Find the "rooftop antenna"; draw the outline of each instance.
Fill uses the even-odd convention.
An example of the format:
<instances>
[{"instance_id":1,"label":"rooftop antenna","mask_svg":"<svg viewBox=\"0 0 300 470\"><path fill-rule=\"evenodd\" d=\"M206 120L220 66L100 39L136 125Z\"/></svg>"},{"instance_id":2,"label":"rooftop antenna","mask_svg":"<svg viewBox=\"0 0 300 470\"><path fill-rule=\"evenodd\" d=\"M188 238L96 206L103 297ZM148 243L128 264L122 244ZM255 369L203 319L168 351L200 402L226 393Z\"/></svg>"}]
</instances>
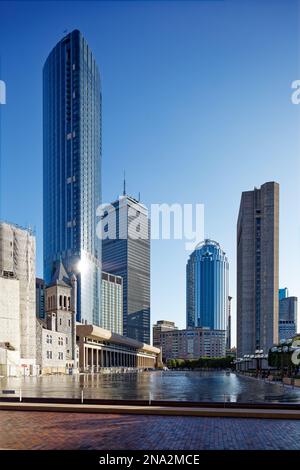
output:
<instances>
[{"instance_id":1,"label":"rooftop antenna","mask_svg":"<svg viewBox=\"0 0 300 470\"><path fill-rule=\"evenodd\" d=\"M125 171L124 169L124 173L123 186L123 196L126 196L126 180Z\"/></svg>"},{"instance_id":2,"label":"rooftop antenna","mask_svg":"<svg viewBox=\"0 0 300 470\"><path fill-rule=\"evenodd\" d=\"M138 202L140 202L140 191L138 194Z\"/></svg>"}]
</instances>

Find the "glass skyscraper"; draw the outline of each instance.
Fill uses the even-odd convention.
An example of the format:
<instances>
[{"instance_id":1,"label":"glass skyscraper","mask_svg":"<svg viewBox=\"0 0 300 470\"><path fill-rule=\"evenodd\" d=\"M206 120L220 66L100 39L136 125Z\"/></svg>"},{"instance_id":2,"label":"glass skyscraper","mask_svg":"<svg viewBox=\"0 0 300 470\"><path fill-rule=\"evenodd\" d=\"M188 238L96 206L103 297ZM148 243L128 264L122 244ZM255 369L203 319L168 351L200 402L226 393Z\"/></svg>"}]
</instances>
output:
<instances>
[{"instance_id":1,"label":"glass skyscraper","mask_svg":"<svg viewBox=\"0 0 300 470\"><path fill-rule=\"evenodd\" d=\"M43 88L44 180L44 275L46 283L49 283L57 263L61 260L69 272L75 272L78 282L77 320L86 323L99 324L100 313L101 255L101 244L96 235L96 209L101 201L101 87L99 71L88 44L77 29L68 34L56 45L47 58L43 72Z\"/></svg>"},{"instance_id":2,"label":"glass skyscraper","mask_svg":"<svg viewBox=\"0 0 300 470\"><path fill-rule=\"evenodd\" d=\"M226 256L218 243L212 240L206 239L197 246L190 256L187 264L186 273L187 307L186 316L187 328L192 327L206 327L217 330L226 330L226 324L228 312L228 282L229 264Z\"/></svg>"},{"instance_id":3,"label":"glass skyscraper","mask_svg":"<svg viewBox=\"0 0 300 470\"><path fill-rule=\"evenodd\" d=\"M102 245L102 253L103 271L123 277L123 334L144 343L150 344L150 224L147 208L137 200L126 195L124 190L124 195L105 209L103 220L104 234ZM105 237L106 227L108 231Z\"/></svg>"}]
</instances>

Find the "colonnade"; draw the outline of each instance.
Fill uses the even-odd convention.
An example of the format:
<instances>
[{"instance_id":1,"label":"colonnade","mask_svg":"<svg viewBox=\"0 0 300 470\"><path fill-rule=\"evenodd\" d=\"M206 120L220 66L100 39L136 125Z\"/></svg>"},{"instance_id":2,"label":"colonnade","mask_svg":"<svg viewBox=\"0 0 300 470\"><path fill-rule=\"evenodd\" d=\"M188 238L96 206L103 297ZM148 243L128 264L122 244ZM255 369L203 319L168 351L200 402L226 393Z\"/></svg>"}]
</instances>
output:
<instances>
[{"instance_id":1,"label":"colonnade","mask_svg":"<svg viewBox=\"0 0 300 470\"><path fill-rule=\"evenodd\" d=\"M103 348L99 348L88 344L84 344L83 365L83 369L85 370L89 369L95 372L99 370L103 367L121 367L144 368L148 367L150 368L155 367L155 363L156 359L155 356L148 356L142 353L129 352L120 350L115 350Z\"/></svg>"}]
</instances>

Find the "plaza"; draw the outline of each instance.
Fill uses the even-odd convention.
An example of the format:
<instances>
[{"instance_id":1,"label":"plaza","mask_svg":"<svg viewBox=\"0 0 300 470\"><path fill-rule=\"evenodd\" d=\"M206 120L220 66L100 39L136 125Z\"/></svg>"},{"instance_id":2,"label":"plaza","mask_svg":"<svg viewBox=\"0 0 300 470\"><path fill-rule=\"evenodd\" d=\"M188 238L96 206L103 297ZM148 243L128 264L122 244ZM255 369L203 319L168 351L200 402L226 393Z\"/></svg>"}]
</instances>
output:
<instances>
[{"instance_id":1,"label":"plaza","mask_svg":"<svg viewBox=\"0 0 300 470\"><path fill-rule=\"evenodd\" d=\"M165 450L290 450L300 450L300 421L296 420L219 418L171 416L156 416L105 414L7 411L0 410L0 449L37 450L65 449L82 450Z\"/></svg>"}]
</instances>

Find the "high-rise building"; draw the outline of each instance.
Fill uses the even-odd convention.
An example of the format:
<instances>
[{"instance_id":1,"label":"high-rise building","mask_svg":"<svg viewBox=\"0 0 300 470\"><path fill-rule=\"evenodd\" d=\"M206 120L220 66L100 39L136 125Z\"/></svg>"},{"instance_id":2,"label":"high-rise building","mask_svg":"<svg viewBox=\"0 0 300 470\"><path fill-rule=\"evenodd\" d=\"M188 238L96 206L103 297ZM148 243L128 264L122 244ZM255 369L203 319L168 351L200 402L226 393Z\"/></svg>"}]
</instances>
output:
<instances>
[{"instance_id":1,"label":"high-rise building","mask_svg":"<svg viewBox=\"0 0 300 470\"><path fill-rule=\"evenodd\" d=\"M226 334L226 350L228 350L228 352L231 348L231 326L232 322L231 315L231 305L232 297L230 296L228 296L228 313L227 317Z\"/></svg>"},{"instance_id":2,"label":"high-rise building","mask_svg":"<svg viewBox=\"0 0 300 470\"><path fill-rule=\"evenodd\" d=\"M35 237L30 229L25 229L15 225L2 222L0 224L0 277L16 279L19 281L18 293L16 289L15 295L18 296L20 315L20 356L22 357L24 366L34 373L33 369L36 364L36 320L35 261L35 254L36 250Z\"/></svg>"},{"instance_id":3,"label":"high-rise building","mask_svg":"<svg viewBox=\"0 0 300 470\"><path fill-rule=\"evenodd\" d=\"M123 277L123 334L144 343L150 344L150 224L147 208L140 202L126 194L124 189L124 195L105 209L102 221L103 232L102 255L103 271Z\"/></svg>"},{"instance_id":4,"label":"high-rise building","mask_svg":"<svg viewBox=\"0 0 300 470\"><path fill-rule=\"evenodd\" d=\"M298 301L297 297L284 297L279 300L279 340L289 339L296 335L297 331L297 301ZM279 292L283 289L280 289L279 291Z\"/></svg>"},{"instance_id":5,"label":"high-rise building","mask_svg":"<svg viewBox=\"0 0 300 470\"><path fill-rule=\"evenodd\" d=\"M103 272L102 273L102 299L101 297L102 304L100 326L105 329L117 334L123 335L123 288L122 277Z\"/></svg>"},{"instance_id":6,"label":"high-rise building","mask_svg":"<svg viewBox=\"0 0 300 470\"><path fill-rule=\"evenodd\" d=\"M46 284L50 284L57 262L61 260L69 273L75 273L78 281L77 320L84 323L99 324L100 315L101 275L101 244L96 235L96 210L101 201L101 90L100 77L96 62L86 41L77 29L68 34L56 45L47 58L43 72L43 123L44 145L44 276Z\"/></svg>"},{"instance_id":7,"label":"high-rise building","mask_svg":"<svg viewBox=\"0 0 300 470\"><path fill-rule=\"evenodd\" d=\"M157 323L153 325L153 346L156 347L160 348L160 336L161 332L166 331L171 331L179 329L175 326L175 322L164 320L159 320L161 321L157 321Z\"/></svg>"},{"instance_id":8,"label":"high-rise building","mask_svg":"<svg viewBox=\"0 0 300 470\"><path fill-rule=\"evenodd\" d=\"M45 317L45 288L46 286L44 280L39 278L36 278L36 314L37 318L42 319L46 318Z\"/></svg>"},{"instance_id":9,"label":"high-rise building","mask_svg":"<svg viewBox=\"0 0 300 470\"><path fill-rule=\"evenodd\" d=\"M286 288L280 288L279 291L279 301L283 299L288 297L288 288L284 287Z\"/></svg>"},{"instance_id":10,"label":"high-rise building","mask_svg":"<svg viewBox=\"0 0 300 470\"><path fill-rule=\"evenodd\" d=\"M241 357L246 354L252 354L257 350L263 350L265 355L272 345L278 343L278 282L279 260L278 254L279 250L279 184L274 182L267 182L258 189L243 192L241 199L237 225L237 356Z\"/></svg>"},{"instance_id":11,"label":"high-rise building","mask_svg":"<svg viewBox=\"0 0 300 470\"><path fill-rule=\"evenodd\" d=\"M226 326L228 311L228 282L229 264L226 255L217 242L207 239L199 243L188 259L186 270L186 290L187 296L186 300L187 304L186 318L187 328L198 327L206 327L217 330L226 330Z\"/></svg>"}]
</instances>

